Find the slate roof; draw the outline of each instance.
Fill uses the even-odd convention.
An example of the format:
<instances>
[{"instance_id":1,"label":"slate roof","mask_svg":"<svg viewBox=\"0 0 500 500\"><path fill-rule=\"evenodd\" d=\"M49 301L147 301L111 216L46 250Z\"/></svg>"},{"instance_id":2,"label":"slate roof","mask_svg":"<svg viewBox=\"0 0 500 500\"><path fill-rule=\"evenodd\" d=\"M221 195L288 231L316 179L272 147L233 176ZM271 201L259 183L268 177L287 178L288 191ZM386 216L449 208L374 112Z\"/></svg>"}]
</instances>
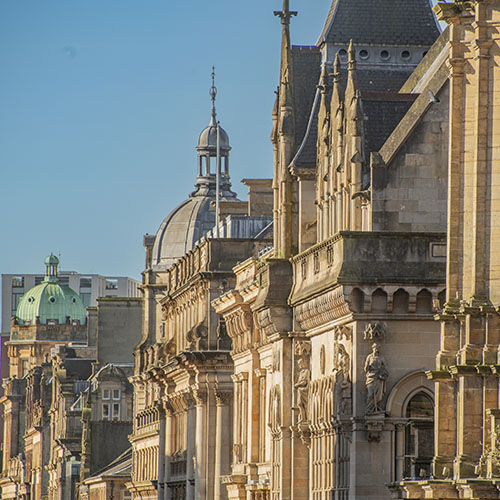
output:
<instances>
[{"instance_id":1,"label":"slate roof","mask_svg":"<svg viewBox=\"0 0 500 500\"><path fill-rule=\"evenodd\" d=\"M398 46L431 46L439 35L440 31L432 12L429 0L333 0L323 29L317 44L321 45L325 41L329 43L348 43L351 38L357 44L391 45Z\"/></svg>"},{"instance_id":2,"label":"slate roof","mask_svg":"<svg viewBox=\"0 0 500 500\"><path fill-rule=\"evenodd\" d=\"M109 464L107 466L95 473L83 482L89 482L94 479L99 478L106 478L111 477L122 478L126 478L130 477L131 473L132 465L132 449L131 447L126 450Z\"/></svg>"},{"instance_id":3,"label":"slate roof","mask_svg":"<svg viewBox=\"0 0 500 500\"><path fill-rule=\"evenodd\" d=\"M293 73L295 122L295 145L297 150L300 148L307 129L319 79L321 66L321 54L319 49L314 46L292 46ZM301 152L301 163L316 165L316 151L317 119L312 125L307 143L307 147Z\"/></svg>"},{"instance_id":4,"label":"slate roof","mask_svg":"<svg viewBox=\"0 0 500 500\"><path fill-rule=\"evenodd\" d=\"M418 96L417 94L380 93L365 92L362 96L362 112L364 117L365 137L365 150L368 156L371 152L378 151L409 109Z\"/></svg>"},{"instance_id":5,"label":"slate roof","mask_svg":"<svg viewBox=\"0 0 500 500\"><path fill-rule=\"evenodd\" d=\"M376 131L366 130L368 136L366 140L367 153L378 150L413 102L413 98L395 98L395 94L407 80L412 71L394 70L367 70L358 68L356 72L358 84L362 99L369 93L391 93L388 99L391 104L382 105L379 96L376 104L367 104L367 113L371 114L371 110L380 108L382 122L379 128L375 127ZM315 72L310 71L307 84L305 80L300 80L306 88L301 91L307 94L309 105L303 116L295 117L300 120L300 125L296 129L296 139L297 153L292 165L299 167L315 168L316 163L317 130L320 99L314 100L317 85L319 81L319 65ZM345 67L341 71L341 79L344 89L347 83L347 71ZM311 126L306 137L307 125L312 117ZM377 115L375 113L371 119L373 123ZM314 74L317 80L312 80ZM296 95L298 90L296 84ZM380 143L378 147L373 146Z\"/></svg>"}]
</instances>

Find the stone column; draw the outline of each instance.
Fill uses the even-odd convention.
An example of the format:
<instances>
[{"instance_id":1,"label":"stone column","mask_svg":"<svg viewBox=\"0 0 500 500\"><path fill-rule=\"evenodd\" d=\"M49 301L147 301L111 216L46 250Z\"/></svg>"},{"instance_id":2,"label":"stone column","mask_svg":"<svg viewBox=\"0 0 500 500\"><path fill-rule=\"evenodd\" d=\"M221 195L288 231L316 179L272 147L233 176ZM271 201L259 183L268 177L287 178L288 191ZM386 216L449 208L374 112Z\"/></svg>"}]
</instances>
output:
<instances>
[{"instance_id":1,"label":"stone column","mask_svg":"<svg viewBox=\"0 0 500 500\"><path fill-rule=\"evenodd\" d=\"M214 499L227 499L227 489L221 484L222 476L230 472L230 462L231 440L232 431L231 426L231 412L232 392L228 391L223 392L216 390L215 394L216 400L216 430L215 453L215 472Z\"/></svg>"},{"instance_id":2,"label":"stone column","mask_svg":"<svg viewBox=\"0 0 500 500\"><path fill-rule=\"evenodd\" d=\"M187 462L186 467L186 477L187 481L186 492L186 500L193 500L195 494L193 482L195 479L195 469L194 465L195 455L196 415L195 399L190 395L186 395L186 402L188 410L187 421L187 454L186 458Z\"/></svg>"},{"instance_id":3,"label":"stone column","mask_svg":"<svg viewBox=\"0 0 500 500\"><path fill-rule=\"evenodd\" d=\"M171 445L172 441L172 417L171 412L167 410L165 417L165 431L164 454L164 474L163 478L164 484L164 496L165 500L171 500L171 493L170 488L168 488L167 484L170 479L171 468L170 468L172 452L172 449ZM161 447L160 452L161 454Z\"/></svg>"},{"instance_id":4,"label":"stone column","mask_svg":"<svg viewBox=\"0 0 500 500\"><path fill-rule=\"evenodd\" d=\"M208 418L207 411L207 393L198 392L195 394L196 404L196 412L195 433L196 437L195 442L195 466L194 470L195 482L195 500L206 500L207 495L206 486L207 479L206 474L206 440L209 436L206 436L206 419Z\"/></svg>"},{"instance_id":5,"label":"stone column","mask_svg":"<svg viewBox=\"0 0 500 500\"><path fill-rule=\"evenodd\" d=\"M162 407L157 410L160 412L159 418L160 420L159 437L159 441L157 463L158 485L158 499L166 498L166 490L168 490L166 483L165 468L166 470L166 441L168 434L167 435L166 417L165 412Z\"/></svg>"}]
</instances>

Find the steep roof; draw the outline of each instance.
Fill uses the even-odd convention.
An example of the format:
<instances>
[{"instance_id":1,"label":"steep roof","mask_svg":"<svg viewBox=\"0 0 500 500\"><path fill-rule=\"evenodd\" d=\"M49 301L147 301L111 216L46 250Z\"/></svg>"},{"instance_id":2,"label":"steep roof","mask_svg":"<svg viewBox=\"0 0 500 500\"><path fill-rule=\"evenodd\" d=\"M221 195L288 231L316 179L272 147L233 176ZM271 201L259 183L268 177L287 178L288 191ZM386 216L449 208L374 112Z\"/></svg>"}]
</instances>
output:
<instances>
[{"instance_id":1,"label":"steep roof","mask_svg":"<svg viewBox=\"0 0 500 500\"><path fill-rule=\"evenodd\" d=\"M295 144L296 148L300 153L301 162L307 164L311 163L315 165L316 157L316 148L317 120L311 123L311 126L307 135L309 137L305 149L300 150L303 140L308 130L308 126L310 119L310 115L315 99L316 89L319 79L321 67L321 55L319 49L313 46L292 46L293 71L295 126Z\"/></svg>"},{"instance_id":2,"label":"steep roof","mask_svg":"<svg viewBox=\"0 0 500 500\"><path fill-rule=\"evenodd\" d=\"M323 30L316 45L320 45L324 42L331 43L347 43L352 39L358 44L392 45L399 46L429 46L433 44L440 32L435 18L432 12L429 0L333 0Z\"/></svg>"},{"instance_id":3,"label":"steep roof","mask_svg":"<svg viewBox=\"0 0 500 500\"><path fill-rule=\"evenodd\" d=\"M414 98L399 98L394 96L412 73L408 70L374 70L358 68L356 72L359 90L364 101L365 95L370 94L365 117L373 110L381 111L383 126L372 126L367 134L366 145L369 151L375 151L380 147L410 106ZM300 127L296 127L297 152L292 164L298 167L316 168L316 157L318 117L320 98L318 91L315 96L316 86L319 82L319 67L314 71L309 72L309 81L304 80L303 85L307 87L302 92L307 92L309 105L308 114L303 116L300 123ZM344 88L347 82L347 70L344 66L341 70L341 81ZM316 76L316 85L312 85L312 75ZM376 114L370 118L375 122ZM376 98L374 93L380 93ZM299 138L302 133L302 142ZM328 95L328 103L331 96Z\"/></svg>"}]
</instances>

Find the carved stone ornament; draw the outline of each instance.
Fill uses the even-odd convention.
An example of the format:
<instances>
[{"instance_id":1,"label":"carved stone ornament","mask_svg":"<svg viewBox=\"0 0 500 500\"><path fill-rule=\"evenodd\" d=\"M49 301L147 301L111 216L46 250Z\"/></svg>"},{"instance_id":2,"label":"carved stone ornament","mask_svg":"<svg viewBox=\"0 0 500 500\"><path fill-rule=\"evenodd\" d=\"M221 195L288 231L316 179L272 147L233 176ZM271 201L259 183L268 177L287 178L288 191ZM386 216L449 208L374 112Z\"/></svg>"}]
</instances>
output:
<instances>
[{"instance_id":1,"label":"carved stone ornament","mask_svg":"<svg viewBox=\"0 0 500 500\"><path fill-rule=\"evenodd\" d=\"M346 326L347 325L343 325L341 326L336 326L334 330L334 337L336 341L344 339L347 340L351 340L352 336L352 327Z\"/></svg>"},{"instance_id":2,"label":"carved stone ornament","mask_svg":"<svg viewBox=\"0 0 500 500\"><path fill-rule=\"evenodd\" d=\"M270 429L273 434L279 433L281 429L281 390L279 385L276 385L271 388L269 398L269 425Z\"/></svg>"},{"instance_id":3,"label":"carved stone ornament","mask_svg":"<svg viewBox=\"0 0 500 500\"><path fill-rule=\"evenodd\" d=\"M383 340L386 336L386 332L385 328L383 324L379 322L372 322L365 325L364 334L364 340L372 341L375 340Z\"/></svg>"},{"instance_id":4,"label":"carved stone ornament","mask_svg":"<svg viewBox=\"0 0 500 500\"><path fill-rule=\"evenodd\" d=\"M208 348L207 340L208 332L208 328L201 323L190 330L187 335L187 340L190 350L204 350Z\"/></svg>"},{"instance_id":5,"label":"carved stone ornament","mask_svg":"<svg viewBox=\"0 0 500 500\"><path fill-rule=\"evenodd\" d=\"M384 426L384 415L378 416L370 416L366 418L365 425L366 423L368 441L373 442L380 442L381 434L383 430Z\"/></svg>"},{"instance_id":6,"label":"carved stone ornament","mask_svg":"<svg viewBox=\"0 0 500 500\"><path fill-rule=\"evenodd\" d=\"M325 366L326 360L325 347L326 346L322 345L320 351L320 367L321 375L324 375L325 373Z\"/></svg>"}]
</instances>

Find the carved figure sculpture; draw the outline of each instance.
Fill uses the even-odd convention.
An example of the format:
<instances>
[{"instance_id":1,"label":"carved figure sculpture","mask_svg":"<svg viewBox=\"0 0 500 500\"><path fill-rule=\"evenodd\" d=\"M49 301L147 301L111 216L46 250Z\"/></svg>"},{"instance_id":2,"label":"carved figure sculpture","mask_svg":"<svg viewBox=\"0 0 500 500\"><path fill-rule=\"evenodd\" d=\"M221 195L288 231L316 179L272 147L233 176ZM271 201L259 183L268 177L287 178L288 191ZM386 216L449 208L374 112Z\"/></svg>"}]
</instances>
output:
<instances>
[{"instance_id":1,"label":"carved figure sculpture","mask_svg":"<svg viewBox=\"0 0 500 500\"><path fill-rule=\"evenodd\" d=\"M306 358L300 358L298 362L299 369L300 369L298 378L295 384L295 388L297 389L297 405L299 409L299 417L298 422L300 423L304 422L308 420L307 412L308 400L310 381L311 376L310 371L308 367L308 362Z\"/></svg>"},{"instance_id":2,"label":"carved figure sculpture","mask_svg":"<svg viewBox=\"0 0 500 500\"><path fill-rule=\"evenodd\" d=\"M378 346L375 342L372 346L372 353L367 356L365 363L364 369L366 376L367 398L366 413L373 413L381 410L380 405L386 391L386 381L389 375L384 358L380 355Z\"/></svg>"},{"instance_id":3,"label":"carved figure sculpture","mask_svg":"<svg viewBox=\"0 0 500 500\"><path fill-rule=\"evenodd\" d=\"M344 345L338 342L335 347L336 354L335 355L335 361L336 367L338 371L338 375L343 375L343 380L342 382L346 383L350 383L350 357Z\"/></svg>"}]
</instances>

